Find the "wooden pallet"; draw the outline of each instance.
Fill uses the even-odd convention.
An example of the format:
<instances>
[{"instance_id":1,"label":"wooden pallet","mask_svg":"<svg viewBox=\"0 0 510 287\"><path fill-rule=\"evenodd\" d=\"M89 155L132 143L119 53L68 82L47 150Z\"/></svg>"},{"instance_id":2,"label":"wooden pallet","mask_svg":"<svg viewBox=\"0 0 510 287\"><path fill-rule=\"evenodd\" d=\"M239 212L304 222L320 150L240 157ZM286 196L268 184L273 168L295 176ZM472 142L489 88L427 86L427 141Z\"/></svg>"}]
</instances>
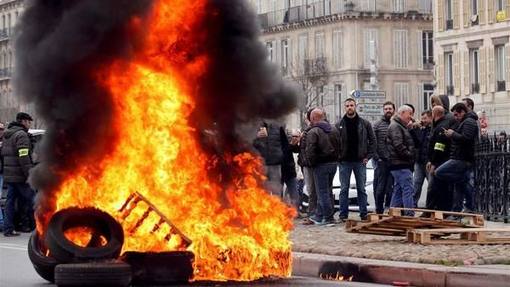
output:
<instances>
[{"instance_id":1,"label":"wooden pallet","mask_svg":"<svg viewBox=\"0 0 510 287\"><path fill-rule=\"evenodd\" d=\"M446 229L417 229L408 231L407 238L408 242L424 244L424 245L445 244L510 244L510 228L450 228ZM441 237L457 235L459 237L450 238L452 237L444 238ZM506 236L501 236L501 233L506 234ZM496 233L500 236L495 236L494 233Z\"/></svg>"},{"instance_id":2,"label":"wooden pallet","mask_svg":"<svg viewBox=\"0 0 510 287\"><path fill-rule=\"evenodd\" d=\"M388 215L391 216L402 216L402 212L407 211L414 211L412 212L428 215L428 216L424 218L432 218L441 220L445 220L449 216L454 216L460 218L461 221L470 224L468 225L480 226L484 226L484 218L482 214L469 213L453 212L447 211L433 210L413 208L390 208Z\"/></svg>"}]
</instances>

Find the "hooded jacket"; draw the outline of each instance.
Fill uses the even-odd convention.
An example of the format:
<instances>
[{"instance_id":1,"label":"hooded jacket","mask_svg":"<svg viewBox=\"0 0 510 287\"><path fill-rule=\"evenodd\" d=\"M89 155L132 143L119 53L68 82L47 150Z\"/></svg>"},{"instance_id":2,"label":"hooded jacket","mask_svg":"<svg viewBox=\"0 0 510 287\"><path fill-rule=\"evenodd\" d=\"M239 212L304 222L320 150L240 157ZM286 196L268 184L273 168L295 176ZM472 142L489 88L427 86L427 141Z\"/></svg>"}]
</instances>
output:
<instances>
[{"instance_id":1,"label":"hooded jacket","mask_svg":"<svg viewBox=\"0 0 510 287\"><path fill-rule=\"evenodd\" d=\"M11 122L4 134L1 154L3 159L3 171L4 181L7 183L22 183L26 182L29 175L29 170L33 167L32 158L31 160L32 147L28 131L21 123L15 122Z\"/></svg>"},{"instance_id":2,"label":"hooded jacket","mask_svg":"<svg viewBox=\"0 0 510 287\"><path fill-rule=\"evenodd\" d=\"M403 169L409 169L413 170L413 168L415 157L415 152L414 141L408 129L397 115L392 120L389 126L386 140L388 147L390 156L391 168L392 170Z\"/></svg>"},{"instance_id":3,"label":"hooded jacket","mask_svg":"<svg viewBox=\"0 0 510 287\"><path fill-rule=\"evenodd\" d=\"M310 165L312 167L325 163L337 162L339 154L340 142L340 135L338 130L334 126L322 120L321 122L314 124L308 132L306 140L305 156L306 160Z\"/></svg>"},{"instance_id":4,"label":"hooded jacket","mask_svg":"<svg viewBox=\"0 0 510 287\"><path fill-rule=\"evenodd\" d=\"M451 138L452 140L452 144L451 159L467 161L474 164L475 144L478 137L478 128L476 120L471 113L467 113L464 117L459 125L455 130Z\"/></svg>"},{"instance_id":5,"label":"hooded jacket","mask_svg":"<svg viewBox=\"0 0 510 287\"><path fill-rule=\"evenodd\" d=\"M357 156L358 160L369 159L373 157L375 152L376 146L376 141L375 137L374 132L370 123L366 120L360 117L359 116L358 121L357 133L358 131L358 154ZM342 147L340 150L339 160L342 161L346 158L347 154L348 137L345 116L334 126L339 130L340 136L340 147Z\"/></svg>"}]
</instances>

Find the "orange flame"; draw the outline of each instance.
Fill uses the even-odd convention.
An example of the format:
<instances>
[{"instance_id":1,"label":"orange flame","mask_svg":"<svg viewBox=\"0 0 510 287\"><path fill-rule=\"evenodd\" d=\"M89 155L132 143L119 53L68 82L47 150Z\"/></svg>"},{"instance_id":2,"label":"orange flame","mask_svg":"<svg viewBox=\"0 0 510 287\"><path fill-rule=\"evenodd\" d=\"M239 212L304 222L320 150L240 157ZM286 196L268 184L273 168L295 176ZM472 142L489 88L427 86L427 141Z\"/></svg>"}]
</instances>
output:
<instances>
[{"instance_id":1,"label":"orange flame","mask_svg":"<svg viewBox=\"0 0 510 287\"><path fill-rule=\"evenodd\" d=\"M261 160L255 155L248 153L224 155L233 171L234 181L228 186L220 186L219 180L212 179L208 171L214 158L202 151L197 140L196 132L190 123L189 118L195 107L194 97L207 95L195 95L194 84L207 71L208 61L207 55L200 55L191 60L183 58L188 45L199 45L201 35L195 29L205 15L206 0L159 0L155 4L151 13L143 49L130 61L118 61L104 70L98 72L98 77L111 93L114 106L114 129L118 136L118 142L113 142L114 150L94 166L85 166L66 178L56 195L56 210L74 206L94 206L106 211L121 221L125 231L124 251L165 251L178 249L182 246L179 237L173 236L169 241L164 238L170 231L169 226L157 224L160 219L155 213L147 214L143 225L135 230L127 229L142 217L146 207L142 204L123 220L117 212L132 192L137 191L146 197L187 236L194 242L187 248L195 254L195 280L253 280L268 276L289 276L291 272L291 244L288 238L294 211L264 191ZM73 230L69 236L74 241L80 234ZM142 19L133 19L132 25L142 25ZM196 43L185 40L192 34Z\"/></svg>"}]
</instances>

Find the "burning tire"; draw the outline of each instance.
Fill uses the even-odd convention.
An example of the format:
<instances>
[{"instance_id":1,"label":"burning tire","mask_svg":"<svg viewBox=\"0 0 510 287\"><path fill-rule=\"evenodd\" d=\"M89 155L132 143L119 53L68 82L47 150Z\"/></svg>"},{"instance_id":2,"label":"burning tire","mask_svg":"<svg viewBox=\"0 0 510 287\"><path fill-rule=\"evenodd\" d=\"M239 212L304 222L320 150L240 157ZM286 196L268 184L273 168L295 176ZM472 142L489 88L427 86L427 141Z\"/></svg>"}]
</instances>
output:
<instances>
[{"instance_id":1,"label":"burning tire","mask_svg":"<svg viewBox=\"0 0 510 287\"><path fill-rule=\"evenodd\" d=\"M184 251L162 252L134 252L130 251L124 253L121 259L131 265L133 277L133 284L138 285L162 285L173 284L181 282L187 282L193 277L193 267L194 255L192 252Z\"/></svg>"},{"instance_id":2,"label":"burning tire","mask_svg":"<svg viewBox=\"0 0 510 287\"><path fill-rule=\"evenodd\" d=\"M50 220L45 237L45 241L53 257L60 263L75 263L118 258L124 241L124 236L122 227L113 217L106 213L95 208L69 208L55 213ZM92 241L99 236L105 241L104 245L92 244L81 246L67 238L65 232L74 228L88 228L93 231Z\"/></svg>"},{"instance_id":3,"label":"burning tire","mask_svg":"<svg viewBox=\"0 0 510 287\"><path fill-rule=\"evenodd\" d=\"M132 277L131 272L131 268L128 264L121 262L95 262L93 263L86 263L64 264L57 265L55 269L55 284L59 286L129 286Z\"/></svg>"},{"instance_id":4,"label":"burning tire","mask_svg":"<svg viewBox=\"0 0 510 287\"><path fill-rule=\"evenodd\" d=\"M43 247L39 238L37 231L33 231L28 243L28 252L29 258L32 263L35 270L42 278L50 282L54 283L54 270L57 265L57 261L52 257L44 255L45 251L42 247Z\"/></svg>"}]
</instances>

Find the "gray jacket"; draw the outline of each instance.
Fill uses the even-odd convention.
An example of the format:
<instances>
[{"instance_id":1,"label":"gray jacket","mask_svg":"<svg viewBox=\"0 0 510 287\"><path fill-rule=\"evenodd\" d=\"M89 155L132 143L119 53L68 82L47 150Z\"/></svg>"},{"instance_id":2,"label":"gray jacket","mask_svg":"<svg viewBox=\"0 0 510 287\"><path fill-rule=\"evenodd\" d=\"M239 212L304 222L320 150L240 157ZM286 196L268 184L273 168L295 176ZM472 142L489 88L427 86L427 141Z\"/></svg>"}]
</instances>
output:
<instances>
[{"instance_id":1,"label":"gray jacket","mask_svg":"<svg viewBox=\"0 0 510 287\"><path fill-rule=\"evenodd\" d=\"M360 117L359 116L358 127L358 140L359 144L358 149L358 159L362 160L366 158L370 159L375 155L376 141L374 132L370 123L366 120ZM348 139L346 124L343 117L335 126L340 133L340 151L339 160L341 161L345 158L347 153Z\"/></svg>"},{"instance_id":2,"label":"gray jacket","mask_svg":"<svg viewBox=\"0 0 510 287\"><path fill-rule=\"evenodd\" d=\"M406 168L413 169L415 158L415 151L414 142L412 137L408 129L397 115L392 120L389 126L386 141L389 150L390 158L392 169L402 169Z\"/></svg>"},{"instance_id":3,"label":"gray jacket","mask_svg":"<svg viewBox=\"0 0 510 287\"><path fill-rule=\"evenodd\" d=\"M373 128L376 140L376 153L374 157L377 161L379 159L384 160L388 160L389 158L389 151L386 143L386 139L389 125L390 125L391 120L392 119L388 120L383 116L382 118L373 125Z\"/></svg>"}]
</instances>

